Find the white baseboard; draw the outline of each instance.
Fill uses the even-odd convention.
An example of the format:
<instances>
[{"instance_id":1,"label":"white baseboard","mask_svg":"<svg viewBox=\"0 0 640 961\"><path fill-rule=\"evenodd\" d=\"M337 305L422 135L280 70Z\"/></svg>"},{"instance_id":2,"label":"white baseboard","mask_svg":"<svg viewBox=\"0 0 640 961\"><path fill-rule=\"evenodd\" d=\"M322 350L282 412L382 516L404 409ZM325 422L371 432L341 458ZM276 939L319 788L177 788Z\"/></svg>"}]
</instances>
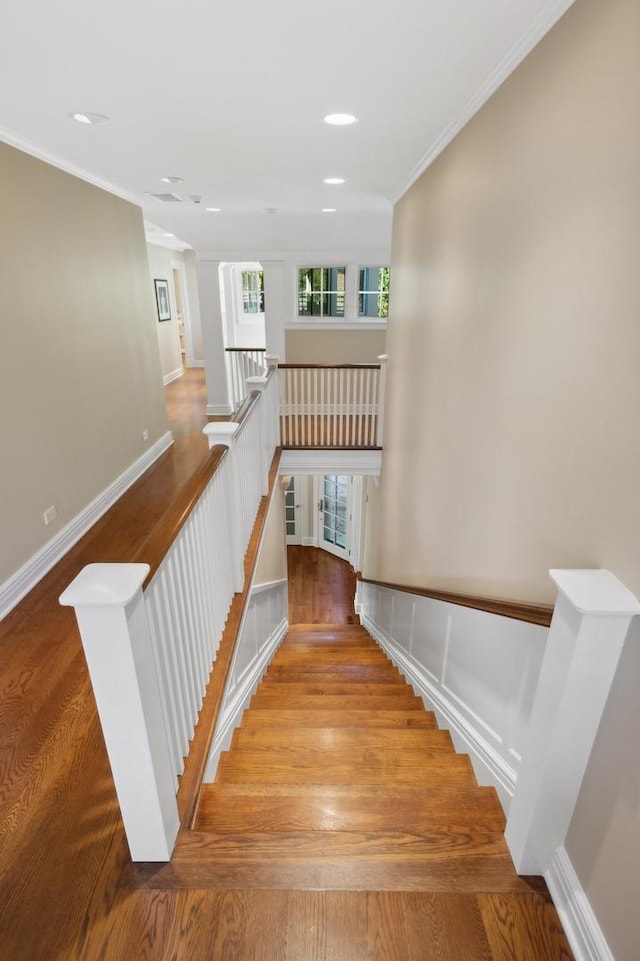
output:
<instances>
[{"instance_id":1,"label":"white baseboard","mask_svg":"<svg viewBox=\"0 0 640 961\"><path fill-rule=\"evenodd\" d=\"M545 879L568 940L577 961L615 961L571 861L564 847L559 847L554 855L550 866L545 875Z\"/></svg>"},{"instance_id":2,"label":"white baseboard","mask_svg":"<svg viewBox=\"0 0 640 961\"><path fill-rule=\"evenodd\" d=\"M394 663L410 681L415 689L430 707L438 714L446 728L451 731L452 735L470 754L476 775L482 784L491 784L496 788L503 807L507 810L515 788L517 774L494 749L478 729L473 726L461 713L443 691L437 688L427 676L418 664L413 661L394 643L393 639L365 614L360 614L362 624L388 654Z\"/></svg>"},{"instance_id":3,"label":"white baseboard","mask_svg":"<svg viewBox=\"0 0 640 961\"><path fill-rule=\"evenodd\" d=\"M184 368L181 366L173 371L163 376L163 385L166 386L170 383L178 379L183 376L184 372Z\"/></svg>"},{"instance_id":4,"label":"white baseboard","mask_svg":"<svg viewBox=\"0 0 640 961\"><path fill-rule=\"evenodd\" d=\"M96 498L63 528L4 583L0 587L0 619L7 615L23 598L102 516L143 473L159 457L173 444L173 436L169 430Z\"/></svg>"},{"instance_id":5,"label":"white baseboard","mask_svg":"<svg viewBox=\"0 0 640 961\"><path fill-rule=\"evenodd\" d=\"M231 405L227 403L228 404L208 404L206 410L206 414L209 416L214 416L223 415L227 416L232 413L232 409Z\"/></svg>"},{"instance_id":6,"label":"white baseboard","mask_svg":"<svg viewBox=\"0 0 640 961\"><path fill-rule=\"evenodd\" d=\"M234 729L239 725L242 714L256 690L274 653L289 630L288 620L284 618L273 632L267 643L245 671L241 682L224 708L217 726L203 780L204 784L214 781L221 752L228 749Z\"/></svg>"},{"instance_id":7,"label":"white baseboard","mask_svg":"<svg viewBox=\"0 0 640 961\"><path fill-rule=\"evenodd\" d=\"M317 538L311 537L302 537L302 545L305 546L318 547L318 543Z\"/></svg>"}]
</instances>

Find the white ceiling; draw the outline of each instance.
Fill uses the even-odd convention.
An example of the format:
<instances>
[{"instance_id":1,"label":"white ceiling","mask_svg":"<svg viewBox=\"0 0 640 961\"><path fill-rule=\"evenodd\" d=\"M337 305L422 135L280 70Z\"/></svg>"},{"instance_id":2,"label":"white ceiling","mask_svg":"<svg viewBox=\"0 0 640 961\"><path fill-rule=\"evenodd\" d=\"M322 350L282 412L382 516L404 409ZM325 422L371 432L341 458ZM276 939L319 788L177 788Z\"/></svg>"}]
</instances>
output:
<instances>
[{"instance_id":1,"label":"white ceiling","mask_svg":"<svg viewBox=\"0 0 640 961\"><path fill-rule=\"evenodd\" d=\"M392 205L574 0L326 0L317 6L300 0L247 0L234 6L205 0L109 0L3 0L0 31L0 134L3 139L132 199L143 207L145 218L200 251L299 249L302 236L308 249L329 249L337 243L388 247ZM167 206L147 195L172 189L184 197L201 196L203 202ZM337 111L355 113L360 123L348 128L328 127L322 116ZM91 128L68 119L73 111L107 114L111 122ZM321 181L328 176L344 176L346 184L330 188ZM164 175L182 176L185 182L173 188L160 181ZM337 214L321 214L325 206L337 207ZM206 205L223 208L220 214L206 212Z\"/></svg>"}]
</instances>

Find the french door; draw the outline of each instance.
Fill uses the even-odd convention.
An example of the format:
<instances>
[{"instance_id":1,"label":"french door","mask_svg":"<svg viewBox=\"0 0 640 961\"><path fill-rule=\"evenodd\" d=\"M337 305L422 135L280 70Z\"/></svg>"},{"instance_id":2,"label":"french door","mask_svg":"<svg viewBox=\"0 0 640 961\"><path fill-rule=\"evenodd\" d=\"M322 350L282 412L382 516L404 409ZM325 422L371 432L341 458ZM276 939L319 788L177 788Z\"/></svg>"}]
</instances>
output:
<instances>
[{"instance_id":1,"label":"french door","mask_svg":"<svg viewBox=\"0 0 640 961\"><path fill-rule=\"evenodd\" d=\"M321 495L318 502L319 518L319 546L333 554L345 559L349 559L350 553L350 499L351 478L347 475L324 474L320 477Z\"/></svg>"},{"instance_id":2,"label":"french door","mask_svg":"<svg viewBox=\"0 0 640 961\"><path fill-rule=\"evenodd\" d=\"M301 493L298 489L300 479L292 476L285 491L285 522L286 544L291 545L302 545L301 507Z\"/></svg>"}]
</instances>

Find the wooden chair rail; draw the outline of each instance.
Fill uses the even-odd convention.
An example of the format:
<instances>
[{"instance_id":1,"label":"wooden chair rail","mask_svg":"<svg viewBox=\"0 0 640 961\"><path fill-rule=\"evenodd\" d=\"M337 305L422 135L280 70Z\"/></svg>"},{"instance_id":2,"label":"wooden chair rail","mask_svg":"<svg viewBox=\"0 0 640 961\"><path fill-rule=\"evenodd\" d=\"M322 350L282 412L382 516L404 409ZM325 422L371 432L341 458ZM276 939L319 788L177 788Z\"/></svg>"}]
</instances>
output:
<instances>
[{"instance_id":1,"label":"wooden chair rail","mask_svg":"<svg viewBox=\"0 0 640 961\"><path fill-rule=\"evenodd\" d=\"M209 451L209 455L202 465L183 486L175 500L169 505L166 511L136 552L132 562L142 562L150 565L150 570L143 584L143 589L148 586L173 542L188 519L198 500L216 472L228 451L225 445L216 445Z\"/></svg>"},{"instance_id":2,"label":"wooden chair rail","mask_svg":"<svg viewBox=\"0 0 640 961\"><path fill-rule=\"evenodd\" d=\"M547 627L550 625L553 612L553 607L545 605L538 605L502 599L408 586L391 583L365 578L358 574L358 580L378 586L394 590L426 597L432 599L467 607Z\"/></svg>"},{"instance_id":3,"label":"wooden chair rail","mask_svg":"<svg viewBox=\"0 0 640 961\"><path fill-rule=\"evenodd\" d=\"M336 369L340 370L345 369L353 369L357 370L368 369L380 369L380 364L310 364L300 364L278 363L278 369Z\"/></svg>"}]
</instances>

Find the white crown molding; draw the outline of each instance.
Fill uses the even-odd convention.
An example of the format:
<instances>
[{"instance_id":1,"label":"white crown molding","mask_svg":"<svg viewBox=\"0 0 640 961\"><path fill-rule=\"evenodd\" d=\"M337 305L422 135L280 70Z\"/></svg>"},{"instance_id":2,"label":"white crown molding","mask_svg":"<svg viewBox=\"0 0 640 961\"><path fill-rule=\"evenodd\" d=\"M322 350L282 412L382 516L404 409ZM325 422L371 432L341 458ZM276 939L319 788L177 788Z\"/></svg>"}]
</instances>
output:
<instances>
[{"instance_id":1,"label":"white crown molding","mask_svg":"<svg viewBox=\"0 0 640 961\"><path fill-rule=\"evenodd\" d=\"M106 512L118 499L147 469L160 456L173 444L173 435L168 431L82 511L39 551L34 555L14 574L0 586L0 619L7 615L46 574Z\"/></svg>"},{"instance_id":2,"label":"white crown molding","mask_svg":"<svg viewBox=\"0 0 640 961\"><path fill-rule=\"evenodd\" d=\"M479 110L573 4L576 0L549 0L529 25L526 31L511 48L507 54L476 92L466 103L457 115L444 129L412 171L406 184L396 196L394 203L397 203L416 181L446 148Z\"/></svg>"},{"instance_id":3,"label":"white crown molding","mask_svg":"<svg viewBox=\"0 0 640 961\"><path fill-rule=\"evenodd\" d=\"M609 947L570 859L564 847L559 847L554 854L551 864L545 875L545 880L573 952L577 961L616 961Z\"/></svg>"},{"instance_id":4,"label":"white crown molding","mask_svg":"<svg viewBox=\"0 0 640 961\"><path fill-rule=\"evenodd\" d=\"M83 168L77 166L63 158L25 140L20 136L5 128L0 128L0 140L9 145L67 173L141 208L142 204L141 198Z\"/></svg>"}]
</instances>

